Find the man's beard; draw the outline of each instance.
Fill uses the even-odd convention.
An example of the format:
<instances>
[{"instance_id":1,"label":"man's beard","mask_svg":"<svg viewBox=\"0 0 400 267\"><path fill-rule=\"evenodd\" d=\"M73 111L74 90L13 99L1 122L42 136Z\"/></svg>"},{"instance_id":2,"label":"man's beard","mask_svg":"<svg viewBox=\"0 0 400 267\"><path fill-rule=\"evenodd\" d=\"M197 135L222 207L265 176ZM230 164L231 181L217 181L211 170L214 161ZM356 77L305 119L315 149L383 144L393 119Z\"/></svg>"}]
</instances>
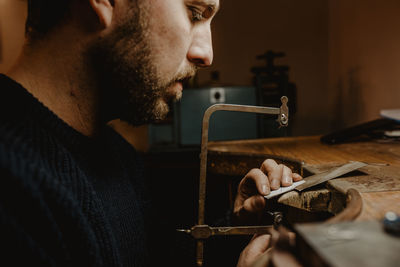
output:
<instances>
[{"instance_id":1,"label":"man's beard","mask_svg":"<svg viewBox=\"0 0 400 267\"><path fill-rule=\"evenodd\" d=\"M91 67L95 72L101 94L101 107L102 117L107 121L118 118L124 120L133 125L141 125L165 119L170 109L170 105L181 98L181 93L175 93L166 91L169 87L177 82L182 82L190 77L195 75L196 69L193 65L187 70L173 77L166 79L161 78L153 58L149 36L149 32L145 23L147 14L137 7L132 9L132 13L126 21L116 28L113 32L97 41L90 47L88 52L90 57Z\"/></svg>"}]
</instances>

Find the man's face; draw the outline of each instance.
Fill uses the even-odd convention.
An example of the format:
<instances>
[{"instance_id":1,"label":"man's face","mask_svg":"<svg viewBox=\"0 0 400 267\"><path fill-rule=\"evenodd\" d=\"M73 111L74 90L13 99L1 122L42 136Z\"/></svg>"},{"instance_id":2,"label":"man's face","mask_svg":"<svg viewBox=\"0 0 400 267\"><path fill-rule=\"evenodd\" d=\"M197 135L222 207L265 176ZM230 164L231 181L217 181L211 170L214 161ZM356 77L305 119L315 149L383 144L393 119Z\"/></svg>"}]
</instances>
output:
<instances>
[{"instance_id":1,"label":"man's face","mask_svg":"<svg viewBox=\"0 0 400 267\"><path fill-rule=\"evenodd\" d=\"M152 122L164 119L169 111L169 104L181 98L184 81L195 75L196 68L208 66L212 63L213 56L210 23L219 6L219 0L134 0L129 2L129 8L125 7L115 11L120 17L113 29L93 46L92 55L103 92L103 100L106 107L107 116L115 116L136 125Z\"/></svg>"}]
</instances>

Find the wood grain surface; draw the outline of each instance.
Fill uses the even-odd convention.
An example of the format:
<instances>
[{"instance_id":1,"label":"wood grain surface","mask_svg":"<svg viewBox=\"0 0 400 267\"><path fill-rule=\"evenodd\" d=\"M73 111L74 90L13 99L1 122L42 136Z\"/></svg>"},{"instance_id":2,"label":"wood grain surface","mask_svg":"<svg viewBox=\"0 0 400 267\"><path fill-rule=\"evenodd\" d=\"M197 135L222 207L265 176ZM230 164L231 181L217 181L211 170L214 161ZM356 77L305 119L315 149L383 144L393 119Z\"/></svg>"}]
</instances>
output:
<instances>
[{"instance_id":1,"label":"wood grain surface","mask_svg":"<svg viewBox=\"0 0 400 267\"><path fill-rule=\"evenodd\" d=\"M346 176L330 180L325 187L313 189L300 193L292 191L281 196L279 202L286 205L310 211L326 210L334 214L338 213L343 206L346 192L351 188L360 192L363 199L363 207L359 220L382 218L386 211L392 211L400 213L400 159L400 142L369 141L330 145L320 143L320 136L304 136L300 137L270 138L266 139L210 142L208 149L209 160L208 169L211 173L223 173L231 175L241 175L251 167L258 167L264 158L275 158L290 166L295 171L302 167L312 173L318 173L352 161L360 161L370 164ZM233 162L232 157L237 159Z\"/></svg>"},{"instance_id":2,"label":"wood grain surface","mask_svg":"<svg viewBox=\"0 0 400 267\"><path fill-rule=\"evenodd\" d=\"M303 136L301 137L292 137L246 140L214 142L209 142L208 151L209 157L233 154L250 155L275 155L299 161L309 165L313 165L333 163L346 163L349 161L360 161L368 163L373 163L388 164L400 166L400 143L382 142L364 142L343 144L331 145L324 144L320 142L320 136Z\"/></svg>"}]
</instances>

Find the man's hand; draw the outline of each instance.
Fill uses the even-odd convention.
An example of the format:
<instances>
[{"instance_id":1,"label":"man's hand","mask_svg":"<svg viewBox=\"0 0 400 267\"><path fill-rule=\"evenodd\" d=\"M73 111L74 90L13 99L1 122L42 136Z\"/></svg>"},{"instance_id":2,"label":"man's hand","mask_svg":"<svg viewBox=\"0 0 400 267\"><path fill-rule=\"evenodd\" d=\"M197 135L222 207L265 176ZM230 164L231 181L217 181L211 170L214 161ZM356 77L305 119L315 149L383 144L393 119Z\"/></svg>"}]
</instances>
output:
<instances>
[{"instance_id":1,"label":"man's hand","mask_svg":"<svg viewBox=\"0 0 400 267\"><path fill-rule=\"evenodd\" d=\"M268 267L272 266L291 267L302 267L295 255L295 234L284 227L279 227L278 231L271 229L270 234L259 235L255 235L241 253L238 262L237 267Z\"/></svg>"},{"instance_id":2,"label":"man's hand","mask_svg":"<svg viewBox=\"0 0 400 267\"><path fill-rule=\"evenodd\" d=\"M234 211L235 220L240 224L250 222L256 223L257 219L261 214L265 207L265 200L264 196L268 195L270 191L278 189L282 186L291 186L294 180L296 182L302 179L300 175L291 171L291 169L284 165L278 164L273 159L268 159L264 161L259 169L251 169L241 181L238 187L238 190L234 205Z\"/></svg>"},{"instance_id":3,"label":"man's hand","mask_svg":"<svg viewBox=\"0 0 400 267\"><path fill-rule=\"evenodd\" d=\"M262 235L254 235L250 242L249 243L241 253L237 264L237 267L249 267L253 265L260 257L267 254L269 249L271 248L273 242L272 238L273 239L272 235L266 234Z\"/></svg>"}]
</instances>

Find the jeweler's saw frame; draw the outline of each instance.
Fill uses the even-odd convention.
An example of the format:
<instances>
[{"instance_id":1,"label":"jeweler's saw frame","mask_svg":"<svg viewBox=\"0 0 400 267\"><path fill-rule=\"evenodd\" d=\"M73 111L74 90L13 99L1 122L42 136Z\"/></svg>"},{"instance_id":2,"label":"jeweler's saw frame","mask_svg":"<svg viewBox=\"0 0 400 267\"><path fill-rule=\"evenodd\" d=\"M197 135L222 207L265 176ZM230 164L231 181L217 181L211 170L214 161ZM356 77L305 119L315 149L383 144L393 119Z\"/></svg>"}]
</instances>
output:
<instances>
[{"instance_id":1,"label":"jeweler's saw frame","mask_svg":"<svg viewBox=\"0 0 400 267\"><path fill-rule=\"evenodd\" d=\"M200 164L199 196L198 211L198 224L194 226L189 230L179 230L190 234L197 240L196 255L196 260L197 266L203 266L204 240L213 235L226 235L264 233L268 233L273 226L251 226L229 227L211 227L205 224L205 209L206 187L207 160L208 144L208 133L210 117L215 111L231 111L253 113L273 115L278 115L277 121L280 127L284 127L288 126L289 118L289 110L287 105L288 99L286 96L281 96L281 104L280 108L242 105L226 104L216 104L209 107L205 112L203 117L202 128Z\"/></svg>"}]
</instances>

